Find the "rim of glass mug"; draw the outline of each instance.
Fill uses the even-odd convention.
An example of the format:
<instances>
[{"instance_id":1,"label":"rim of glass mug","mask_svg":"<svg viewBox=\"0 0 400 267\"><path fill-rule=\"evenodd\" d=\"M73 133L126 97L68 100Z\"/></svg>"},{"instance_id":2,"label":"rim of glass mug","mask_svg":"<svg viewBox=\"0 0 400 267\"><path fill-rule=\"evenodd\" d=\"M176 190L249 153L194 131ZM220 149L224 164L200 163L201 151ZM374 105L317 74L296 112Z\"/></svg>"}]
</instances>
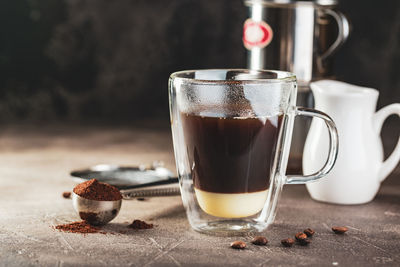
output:
<instances>
[{"instance_id":1,"label":"rim of glass mug","mask_svg":"<svg viewBox=\"0 0 400 267\"><path fill-rule=\"evenodd\" d=\"M261 70L239 69L200 69L196 70L186 70L175 72L170 75L170 80L175 80L183 82L187 82L199 84L232 84L239 83L243 84L250 83L277 83L296 82L297 80L296 75L290 72L285 71L267 70ZM238 77L242 76L244 79L226 79L228 78L211 79L193 78L189 75L193 75L194 78L196 74L202 72L207 72L207 77L211 72L215 72L215 74L227 74L231 72L239 74L231 77ZM270 75L271 77L266 76L260 77L254 75Z\"/></svg>"}]
</instances>

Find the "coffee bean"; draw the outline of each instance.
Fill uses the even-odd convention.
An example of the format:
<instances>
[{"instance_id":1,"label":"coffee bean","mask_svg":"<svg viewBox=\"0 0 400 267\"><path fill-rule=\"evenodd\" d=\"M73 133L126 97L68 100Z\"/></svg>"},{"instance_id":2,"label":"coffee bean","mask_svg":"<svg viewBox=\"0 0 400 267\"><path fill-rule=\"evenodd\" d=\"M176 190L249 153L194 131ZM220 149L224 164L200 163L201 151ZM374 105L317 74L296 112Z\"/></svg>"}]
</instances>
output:
<instances>
[{"instance_id":1,"label":"coffee bean","mask_svg":"<svg viewBox=\"0 0 400 267\"><path fill-rule=\"evenodd\" d=\"M253 243L251 244L262 246L267 245L268 241L266 238L266 237L261 236L257 236L253 238L251 242Z\"/></svg>"},{"instance_id":2,"label":"coffee bean","mask_svg":"<svg viewBox=\"0 0 400 267\"><path fill-rule=\"evenodd\" d=\"M308 237L312 237L315 233L315 231L310 228L308 228L303 231Z\"/></svg>"},{"instance_id":3,"label":"coffee bean","mask_svg":"<svg viewBox=\"0 0 400 267\"><path fill-rule=\"evenodd\" d=\"M62 196L65 198L69 199L71 195L71 192L63 192Z\"/></svg>"},{"instance_id":4,"label":"coffee bean","mask_svg":"<svg viewBox=\"0 0 400 267\"><path fill-rule=\"evenodd\" d=\"M286 247L292 247L295 241L293 239L289 238L281 240L282 245L284 245Z\"/></svg>"},{"instance_id":5,"label":"coffee bean","mask_svg":"<svg viewBox=\"0 0 400 267\"><path fill-rule=\"evenodd\" d=\"M295 237L297 241L300 241L307 238L307 235L305 233L301 232L300 232L296 234Z\"/></svg>"},{"instance_id":6,"label":"coffee bean","mask_svg":"<svg viewBox=\"0 0 400 267\"><path fill-rule=\"evenodd\" d=\"M235 241L231 243L231 247L235 249L245 249L246 247L246 243L242 241Z\"/></svg>"},{"instance_id":7,"label":"coffee bean","mask_svg":"<svg viewBox=\"0 0 400 267\"><path fill-rule=\"evenodd\" d=\"M348 231L348 228L343 226L342 227L338 226L334 226L333 228L332 226L332 231L336 233L337 234L343 234Z\"/></svg>"}]
</instances>

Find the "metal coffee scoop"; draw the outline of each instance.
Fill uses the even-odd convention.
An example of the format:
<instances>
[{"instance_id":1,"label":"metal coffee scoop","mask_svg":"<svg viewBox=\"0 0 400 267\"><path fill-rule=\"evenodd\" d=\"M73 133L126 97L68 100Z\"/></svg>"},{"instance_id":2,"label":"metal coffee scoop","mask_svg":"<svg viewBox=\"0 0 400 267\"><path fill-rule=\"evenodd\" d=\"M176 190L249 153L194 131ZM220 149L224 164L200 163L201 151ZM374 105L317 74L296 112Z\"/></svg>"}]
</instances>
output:
<instances>
[{"instance_id":1,"label":"metal coffee scoop","mask_svg":"<svg viewBox=\"0 0 400 267\"><path fill-rule=\"evenodd\" d=\"M76 183L80 183L94 178L101 182L107 183L116 187L120 190L122 197L127 200L142 197L175 196L180 194L178 183L178 178L174 177L171 171L161 166L157 161L150 167L138 166L140 167L121 167L113 165L97 165L89 169L74 171L71 172L71 176ZM122 200L110 201L99 201L86 199L72 192L73 207L82 219L87 221L91 224L96 225L104 225L116 217L120 211ZM145 188L164 185L175 184L174 187L142 189Z\"/></svg>"}]
</instances>

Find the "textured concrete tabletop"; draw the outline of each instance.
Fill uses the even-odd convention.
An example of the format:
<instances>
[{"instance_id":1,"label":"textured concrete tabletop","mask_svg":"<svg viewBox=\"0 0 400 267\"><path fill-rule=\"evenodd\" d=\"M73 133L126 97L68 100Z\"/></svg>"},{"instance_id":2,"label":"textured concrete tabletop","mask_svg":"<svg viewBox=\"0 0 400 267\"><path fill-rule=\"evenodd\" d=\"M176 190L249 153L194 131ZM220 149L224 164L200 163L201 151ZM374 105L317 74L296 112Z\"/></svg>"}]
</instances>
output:
<instances>
[{"instance_id":1,"label":"textured concrete tabletop","mask_svg":"<svg viewBox=\"0 0 400 267\"><path fill-rule=\"evenodd\" d=\"M311 200L304 186L285 186L274 225L264 233L271 243L265 247L257 247L249 244L248 249L241 251L234 250L229 247L230 242L239 239L249 241L250 237L233 238L202 235L191 230L185 216L180 197L155 198L144 201L125 201L118 217L103 229L111 234L91 234L85 235L59 232L53 229L54 225L79 220L73 209L71 201L60 196L65 191L71 191L74 185L68 175L69 171L101 163L132 165L149 163L156 159L164 161L167 167L174 169L170 131L145 127L128 129L124 128L78 127L31 127L3 127L0 138L0 266L185 266L190 265L213 266L281 266L300 265L323 266L400 266L400 179L399 174L392 174L383 184L375 200L369 204L356 206L343 206L323 204ZM309 247L294 246L286 249L280 245L280 240L291 236L309 226L317 231ZM154 229L135 231L125 227L134 219L142 219L156 224ZM351 230L343 236L333 234L329 228L334 225L345 225Z\"/></svg>"}]
</instances>

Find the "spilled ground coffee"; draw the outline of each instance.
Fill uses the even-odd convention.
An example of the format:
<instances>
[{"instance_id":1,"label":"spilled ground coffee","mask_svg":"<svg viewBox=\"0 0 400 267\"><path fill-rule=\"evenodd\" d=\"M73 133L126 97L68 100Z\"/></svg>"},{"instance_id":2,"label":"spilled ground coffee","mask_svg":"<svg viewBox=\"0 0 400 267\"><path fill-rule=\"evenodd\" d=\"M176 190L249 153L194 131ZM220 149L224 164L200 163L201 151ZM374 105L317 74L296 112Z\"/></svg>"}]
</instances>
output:
<instances>
[{"instance_id":1,"label":"spilled ground coffee","mask_svg":"<svg viewBox=\"0 0 400 267\"><path fill-rule=\"evenodd\" d=\"M77 221L79 222L74 222L67 224L61 224L54 227L56 229L60 231L74 233L88 234L91 233L104 233L106 232L101 232L101 228L90 225L88 222L84 221Z\"/></svg>"}]
</instances>

